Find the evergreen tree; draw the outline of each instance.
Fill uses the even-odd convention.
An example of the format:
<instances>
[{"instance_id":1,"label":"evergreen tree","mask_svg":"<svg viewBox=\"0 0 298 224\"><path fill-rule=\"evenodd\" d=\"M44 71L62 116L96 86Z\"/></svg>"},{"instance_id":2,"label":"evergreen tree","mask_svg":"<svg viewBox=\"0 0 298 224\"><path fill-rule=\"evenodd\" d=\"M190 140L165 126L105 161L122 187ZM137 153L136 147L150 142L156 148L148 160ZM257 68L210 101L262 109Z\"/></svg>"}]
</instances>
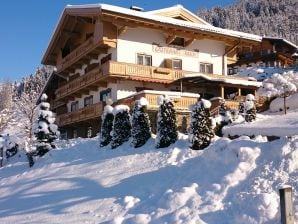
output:
<instances>
[{"instance_id":1,"label":"evergreen tree","mask_svg":"<svg viewBox=\"0 0 298 224\"><path fill-rule=\"evenodd\" d=\"M113 107L110 105L106 105L104 109L104 111L102 115L102 121L100 139L100 146L103 147L107 145L111 142L112 138L111 132L112 134L114 116L113 113Z\"/></svg>"},{"instance_id":2,"label":"evergreen tree","mask_svg":"<svg viewBox=\"0 0 298 224\"><path fill-rule=\"evenodd\" d=\"M230 111L227 111L227 107L224 100L220 101L219 113L214 119L214 120L216 124L213 131L218 136L223 136L222 133L222 128L226 125L232 122L231 114Z\"/></svg>"},{"instance_id":3,"label":"evergreen tree","mask_svg":"<svg viewBox=\"0 0 298 224\"><path fill-rule=\"evenodd\" d=\"M245 108L244 103L245 102L241 101L239 103L239 113L240 115L244 115L245 111Z\"/></svg>"},{"instance_id":4,"label":"evergreen tree","mask_svg":"<svg viewBox=\"0 0 298 224\"><path fill-rule=\"evenodd\" d=\"M136 148L139 147L143 146L151 136L150 122L148 113L146 112L146 108L148 103L146 99L142 97L140 100L136 100L133 108L132 117L132 133L131 131L132 139L132 146Z\"/></svg>"},{"instance_id":5,"label":"evergreen tree","mask_svg":"<svg viewBox=\"0 0 298 224\"><path fill-rule=\"evenodd\" d=\"M128 141L131 135L131 127L129 111L129 107L125 105L117 105L113 110L114 118L112 136L111 145L112 149L116 148L121 145L125 142Z\"/></svg>"},{"instance_id":6,"label":"evergreen tree","mask_svg":"<svg viewBox=\"0 0 298 224\"><path fill-rule=\"evenodd\" d=\"M9 134L8 134L2 138L6 139L5 140L6 150L6 157L7 159L17 154L18 150L18 144L13 140Z\"/></svg>"},{"instance_id":7,"label":"evergreen tree","mask_svg":"<svg viewBox=\"0 0 298 224\"><path fill-rule=\"evenodd\" d=\"M252 94L248 94L246 97L245 106L244 104L245 108L245 121L247 122L251 122L256 119L256 108L254 102L254 96Z\"/></svg>"},{"instance_id":8,"label":"evergreen tree","mask_svg":"<svg viewBox=\"0 0 298 224\"><path fill-rule=\"evenodd\" d=\"M171 144L176 142L178 135L176 121L176 112L174 108L174 105L169 97L166 96L164 97L161 96L159 99L159 105L157 125L156 147L157 148L162 148L167 147Z\"/></svg>"},{"instance_id":9,"label":"evergreen tree","mask_svg":"<svg viewBox=\"0 0 298 224\"><path fill-rule=\"evenodd\" d=\"M47 94L43 94L41 98L41 102L38 107L39 107L38 118L37 122L35 123L33 127L34 133L37 139L36 152L37 156L42 156L48 152L51 148L55 148L53 141L56 139L59 132L56 125L54 123L55 120L53 112L49 110L50 106L50 104L46 102L47 98Z\"/></svg>"},{"instance_id":10,"label":"evergreen tree","mask_svg":"<svg viewBox=\"0 0 298 224\"><path fill-rule=\"evenodd\" d=\"M190 142L190 148L194 150L201 150L205 148L210 144L211 140L214 136L214 133L212 129L212 124L210 116L210 108L211 104L210 101L209 101L202 99L201 100L196 103L196 104L192 106L191 111L191 122L189 138Z\"/></svg>"}]
</instances>

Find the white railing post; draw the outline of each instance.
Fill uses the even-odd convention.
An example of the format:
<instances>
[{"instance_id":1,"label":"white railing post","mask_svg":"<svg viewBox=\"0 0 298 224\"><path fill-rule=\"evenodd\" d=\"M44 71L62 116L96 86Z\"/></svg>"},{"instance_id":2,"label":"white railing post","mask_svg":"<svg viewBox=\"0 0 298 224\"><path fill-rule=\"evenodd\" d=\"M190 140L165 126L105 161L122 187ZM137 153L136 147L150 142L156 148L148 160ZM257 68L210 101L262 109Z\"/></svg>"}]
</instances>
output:
<instances>
[{"instance_id":1,"label":"white railing post","mask_svg":"<svg viewBox=\"0 0 298 224\"><path fill-rule=\"evenodd\" d=\"M280 203L281 219L281 223L284 224L293 224L295 223L294 218L293 199L291 198L293 197L292 188L291 186L287 186L280 189L279 188L280 199Z\"/></svg>"}]
</instances>

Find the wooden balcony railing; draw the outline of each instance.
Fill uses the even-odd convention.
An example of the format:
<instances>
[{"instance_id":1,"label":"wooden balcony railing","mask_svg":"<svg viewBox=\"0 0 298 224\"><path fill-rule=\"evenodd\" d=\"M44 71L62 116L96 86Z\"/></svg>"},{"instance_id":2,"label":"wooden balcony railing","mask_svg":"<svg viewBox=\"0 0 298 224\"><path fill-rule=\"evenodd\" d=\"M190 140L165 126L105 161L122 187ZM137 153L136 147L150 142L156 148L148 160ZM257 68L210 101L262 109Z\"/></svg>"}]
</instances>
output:
<instances>
[{"instance_id":1,"label":"wooden balcony railing","mask_svg":"<svg viewBox=\"0 0 298 224\"><path fill-rule=\"evenodd\" d=\"M90 119L97 118L102 114L103 110L103 105L100 101L100 103L94 104L78 110L73 112L66 113L58 116L57 117L56 121L59 127L67 125L78 122L84 121Z\"/></svg>"},{"instance_id":2,"label":"wooden balcony railing","mask_svg":"<svg viewBox=\"0 0 298 224\"><path fill-rule=\"evenodd\" d=\"M56 102L66 97L74 95L78 95L82 91L87 91L91 85L95 85L106 78L114 76L119 77L129 78L136 79L144 79L149 81L156 82L169 83L178 79L184 74L189 73L188 71L176 70L165 68L156 67L133 64L127 63L122 63L113 61L109 61L101 65L100 65L89 72L69 82L56 90Z\"/></svg>"},{"instance_id":3,"label":"wooden balcony railing","mask_svg":"<svg viewBox=\"0 0 298 224\"><path fill-rule=\"evenodd\" d=\"M192 72L181 70L177 70L159 67L149 66L127 63L123 63L119 62L109 61L108 65L107 63L105 69L103 69L103 73L105 74L105 72L110 74L111 75L124 76L128 77L135 78L147 79L154 82L161 82L168 83L178 79L181 78L182 75L187 73L191 73Z\"/></svg>"},{"instance_id":4,"label":"wooden balcony railing","mask_svg":"<svg viewBox=\"0 0 298 224\"><path fill-rule=\"evenodd\" d=\"M84 75L81 76L71 81L57 89L55 93L56 95L56 100L60 100L60 99L73 94L77 94L81 91L88 88L91 85L93 85L97 83L101 78L100 74L101 72L100 67L97 67L92 70Z\"/></svg>"},{"instance_id":5,"label":"wooden balcony railing","mask_svg":"<svg viewBox=\"0 0 298 224\"><path fill-rule=\"evenodd\" d=\"M134 101L139 99L142 97L146 98L148 102L148 109L151 110L156 110L159 106L157 102L158 96L163 95L162 91L145 90L134 95L120 100L118 100L116 104L124 104L132 108ZM189 110L189 106L197 102L199 95L195 94L189 94L185 93L173 92L172 96L169 93L169 97L172 98L176 110L184 111L188 111Z\"/></svg>"},{"instance_id":6,"label":"wooden balcony railing","mask_svg":"<svg viewBox=\"0 0 298 224\"><path fill-rule=\"evenodd\" d=\"M107 47L116 47L116 41L110 40L107 38L103 37L102 40L95 42L93 37L91 37L88 39L62 59L60 63L57 64L57 73L61 73L66 69L72 66L76 67L80 67L82 64L82 62L84 63L89 62L90 58L89 54L93 54L98 55L101 51L105 52ZM86 62L83 62L84 60L86 60Z\"/></svg>"}]
</instances>

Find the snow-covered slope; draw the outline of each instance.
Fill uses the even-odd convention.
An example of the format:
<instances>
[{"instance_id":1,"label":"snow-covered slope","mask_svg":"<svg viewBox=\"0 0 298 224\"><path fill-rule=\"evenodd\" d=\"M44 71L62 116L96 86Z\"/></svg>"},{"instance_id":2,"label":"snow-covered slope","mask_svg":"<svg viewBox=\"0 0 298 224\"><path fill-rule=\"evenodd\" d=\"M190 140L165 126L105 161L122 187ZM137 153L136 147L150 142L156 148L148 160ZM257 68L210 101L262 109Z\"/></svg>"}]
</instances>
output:
<instances>
[{"instance_id":1,"label":"snow-covered slope","mask_svg":"<svg viewBox=\"0 0 298 224\"><path fill-rule=\"evenodd\" d=\"M274 74L277 73L282 74L285 72L292 71L296 71L297 73L297 68L290 67L290 68L271 67L255 66L250 66L252 67L247 67L240 69L240 71L236 74L233 76L240 77L250 77L255 79L259 81L262 81L270 77Z\"/></svg>"},{"instance_id":2,"label":"snow-covered slope","mask_svg":"<svg viewBox=\"0 0 298 224\"><path fill-rule=\"evenodd\" d=\"M244 137L234 140L230 140L226 138L217 138L205 151L190 151L185 135L180 135L180 139L175 144L163 149L154 149L154 139L150 139L144 147L133 149L127 143L112 151L108 147L99 149L98 139L85 140L79 139L68 142L61 142L59 148L52 151L37 161L33 168L29 169L23 155L15 158L5 167L0 170L0 223L52 223L141 223L223 223L279 223L279 204L278 189L285 184L292 185L294 189L296 216L298 220L298 181L298 137L285 138L272 142L267 142L263 137L258 137L254 140Z\"/></svg>"},{"instance_id":3,"label":"snow-covered slope","mask_svg":"<svg viewBox=\"0 0 298 224\"><path fill-rule=\"evenodd\" d=\"M223 134L226 136L230 135L231 136L238 136L243 135L254 136L258 135L269 136L279 136L277 137L298 135L298 110L289 110L285 116L283 112L272 113L262 114L257 114L257 118L256 121L248 123L241 119L239 123L236 122L224 127L223 130Z\"/></svg>"}]
</instances>

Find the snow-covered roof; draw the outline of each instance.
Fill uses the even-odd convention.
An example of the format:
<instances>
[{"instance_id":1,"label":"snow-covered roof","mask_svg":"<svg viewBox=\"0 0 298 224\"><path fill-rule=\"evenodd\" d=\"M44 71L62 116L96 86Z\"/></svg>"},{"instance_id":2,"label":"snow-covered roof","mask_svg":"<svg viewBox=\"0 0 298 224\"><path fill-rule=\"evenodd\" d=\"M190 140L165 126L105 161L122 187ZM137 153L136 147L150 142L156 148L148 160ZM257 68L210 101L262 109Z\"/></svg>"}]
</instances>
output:
<instances>
[{"instance_id":1,"label":"snow-covered roof","mask_svg":"<svg viewBox=\"0 0 298 224\"><path fill-rule=\"evenodd\" d=\"M189 28L220 34L228 36L261 42L262 38L261 36L246 33L242 32L215 27L211 25L207 25L176 19L163 16L155 15L151 13L147 12L137 11L126 8L121 7L107 4L88 4L84 5L67 5L65 9L92 9L96 8L107 11L118 13L149 20L157 22L161 22L167 24L179 26ZM178 6L181 7L183 6Z\"/></svg>"},{"instance_id":2,"label":"snow-covered roof","mask_svg":"<svg viewBox=\"0 0 298 224\"><path fill-rule=\"evenodd\" d=\"M245 86L249 86L260 87L262 86L262 82L261 82L250 80L246 78L233 77L216 75L210 75L198 73L194 73L192 74L184 74L182 78L183 79L189 79L194 78L192 79L198 78L202 78L206 80L208 80L212 82L218 82L230 84L240 85Z\"/></svg>"},{"instance_id":3,"label":"snow-covered roof","mask_svg":"<svg viewBox=\"0 0 298 224\"><path fill-rule=\"evenodd\" d=\"M138 92L131 95L132 96L133 96L145 93L150 94L163 95L179 97L183 96L187 97L191 97L198 98L200 97L200 94L185 92L166 91L147 90L143 90L143 91Z\"/></svg>"},{"instance_id":4,"label":"snow-covered roof","mask_svg":"<svg viewBox=\"0 0 298 224\"><path fill-rule=\"evenodd\" d=\"M295 48L298 49L298 46L291 42L283 38L273 37L269 37L265 36L264 38L263 36L263 39L272 40L282 41Z\"/></svg>"},{"instance_id":5,"label":"snow-covered roof","mask_svg":"<svg viewBox=\"0 0 298 224\"><path fill-rule=\"evenodd\" d=\"M200 21L200 23L202 23L206 25L210 25L211 27L211 24L199 17L195 14L190 11L182 6L181 4L179 4L169 7L155 10L149 11L146 12L146 13L154 15L163 15L165 13L177 11L181 10L185 12L198 21Z\"/></svg>"}]
</instances>

